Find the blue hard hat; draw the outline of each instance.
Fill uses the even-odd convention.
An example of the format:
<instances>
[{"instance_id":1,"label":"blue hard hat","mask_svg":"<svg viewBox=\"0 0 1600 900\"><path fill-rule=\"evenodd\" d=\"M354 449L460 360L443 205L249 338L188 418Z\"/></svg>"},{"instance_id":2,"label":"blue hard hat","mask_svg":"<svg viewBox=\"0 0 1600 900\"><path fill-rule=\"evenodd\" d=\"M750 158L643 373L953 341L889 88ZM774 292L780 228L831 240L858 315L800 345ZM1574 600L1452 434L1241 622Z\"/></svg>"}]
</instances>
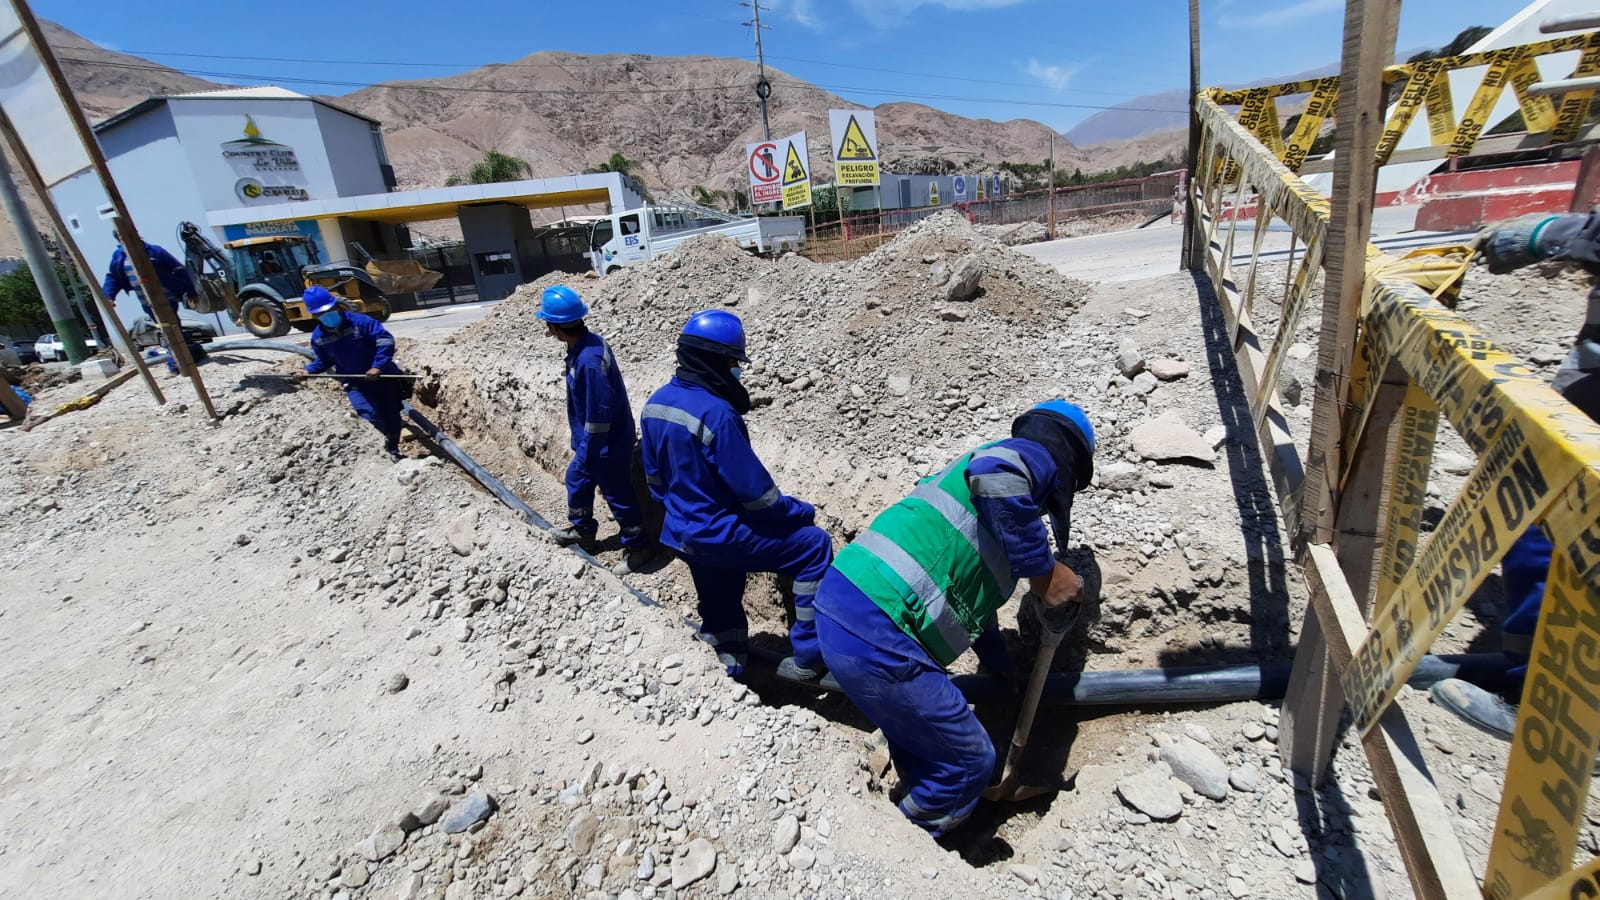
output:
<instances>
[{"instance_id":1,"label":"blue hard hat","mask_svg":"<svg viewBox=\"0 0 1600 900\"><path fill-rule=\"evenodd\" d=\"M722 310L705 310L691 316L682 330L679 343L723 353L743 361L748 361L744 328L739 318L732 313Z\"/></svg>"},{"instance_id":2,"label":"blue hard hat","mask_svg":"<svg viewBox=\"0 0 1600 900\"><path fill-rule=\"evenodd\" d=\"M566 324L582 320L589 312L588 308L576 291L564 285L557 285L545 288L542 293L540 309L535 315L541 320L555 324Z\"/></svg>"},{"instance_id":3,"label":"blue hard hat","mask_svg":"<svg viewBox=\"0 0 1600 900\"><path fill-rule=\"evenodd\" d=\"M1062 399L1055 399L1036 404L1030 411L1044 411L1056 413L1073 425L1084 440L1091 457L1095 451L1096 443L1094 429L1086 413L1081 407Z\"/></svg>"},{"instance_id":4,"label":"blue hard hat","mask_svg":"<svg viewBox=\"0 0 1600 900\"><path fill-rule=\"evenodd\" d=\"M314 316L328 311L336 307L339 299L331 292L323 286L317 285L308 288L304 291L302 299L309 313Z\"/></svg>"}]
</instances>

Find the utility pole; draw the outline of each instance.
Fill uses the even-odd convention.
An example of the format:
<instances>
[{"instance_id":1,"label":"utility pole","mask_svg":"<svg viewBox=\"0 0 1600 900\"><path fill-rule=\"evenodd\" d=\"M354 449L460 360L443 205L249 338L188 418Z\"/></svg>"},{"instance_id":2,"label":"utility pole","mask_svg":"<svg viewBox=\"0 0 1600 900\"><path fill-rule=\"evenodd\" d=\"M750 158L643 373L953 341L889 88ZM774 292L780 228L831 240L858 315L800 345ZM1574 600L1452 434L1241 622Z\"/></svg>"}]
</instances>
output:
<instances>
[{"instance_id":1,"label":"utility pole","mask_svg":"<svg viewBox=\"0 0 1600 900\"><path fill-rule=\"evenodd\" d=\"M1051 240L1056 239L1056 211L1054 203L1056 188L1055 131L1052 127L1050 135L1050 150L1047 201L1047 232Z\"/></svg>"},{"instance_id":2,"label":"utility pole","mask_svg":"<svg viewBox=\"0 0 1600 900\"><path fill-rule=\"evenodd\" d=\"M758 0L748 0L739 4L752 9L753 19L742 24L753 28L758 62L758 80L756 86L756 93L759 99L762 119L763 140L770 141L771 137L768 113L768 99L771 94L771 85L765 75L761 30L768 27L761 24L759 14L762 8Z\"/></svg>"},{"instance_id":3,"label":"utility pole","mask_svg":"<svg viewBox=\"0 0 1600 900\"><path fill-rule=\"evenodd\" d=\"M70 307L57 277L53 259L49 254L11 175L9 160L0 148L0 199L18 234L27 264L57 334L63 342L70 362L77 365L89 356L80 324Z\"/></svg>"}]
</instances>

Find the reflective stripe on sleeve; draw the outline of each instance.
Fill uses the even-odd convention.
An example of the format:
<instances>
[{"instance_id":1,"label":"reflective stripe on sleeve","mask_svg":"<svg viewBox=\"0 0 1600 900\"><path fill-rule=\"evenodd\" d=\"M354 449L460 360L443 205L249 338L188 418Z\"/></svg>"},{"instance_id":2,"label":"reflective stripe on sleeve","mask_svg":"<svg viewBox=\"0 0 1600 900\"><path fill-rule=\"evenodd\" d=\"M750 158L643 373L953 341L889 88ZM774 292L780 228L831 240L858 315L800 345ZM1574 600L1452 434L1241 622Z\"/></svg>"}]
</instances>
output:
<instances>
[{"instance_id":1,"label":"reflective stripe on sleeve","mask_svg":"<svg viewBox=\"0 0 1600 900\"><path fill-rule=\"evenodd\" d=\"M754 500L743 503L745 510L758 511L771 507L780 499L781 493L775 484L759 497Z\"/></svg>"}]
</instances>

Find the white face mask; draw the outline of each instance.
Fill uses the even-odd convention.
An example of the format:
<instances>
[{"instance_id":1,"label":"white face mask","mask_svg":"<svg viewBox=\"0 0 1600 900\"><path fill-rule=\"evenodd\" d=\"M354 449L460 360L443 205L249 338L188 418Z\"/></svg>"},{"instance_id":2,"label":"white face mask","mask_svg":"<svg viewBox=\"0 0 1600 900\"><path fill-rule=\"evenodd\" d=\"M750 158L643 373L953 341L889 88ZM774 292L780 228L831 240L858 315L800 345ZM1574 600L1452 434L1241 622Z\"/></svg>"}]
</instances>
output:
<instances>
[{"instance_id":1,"label":"white face mask","mask_svg":"<svg viewBox=\"0 0 1600 900\"><path fill-rule=\"evenodd\" d=\"M742 380L742 367L736 366L730 368L730 372L735 381Z\"/></svg>"}]
</instances>

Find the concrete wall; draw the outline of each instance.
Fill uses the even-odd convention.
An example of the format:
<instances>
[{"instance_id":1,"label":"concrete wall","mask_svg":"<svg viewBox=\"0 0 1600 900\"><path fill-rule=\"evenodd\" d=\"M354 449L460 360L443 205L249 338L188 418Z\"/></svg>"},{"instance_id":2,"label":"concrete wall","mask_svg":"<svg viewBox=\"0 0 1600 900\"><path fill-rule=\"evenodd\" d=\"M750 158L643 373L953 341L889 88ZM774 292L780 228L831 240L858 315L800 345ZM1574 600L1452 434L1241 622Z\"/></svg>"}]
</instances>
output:
<instances>
[{"instance_id":1,"label":"concrete wall","mask_svg":"<svg viewBox=\"0 0 1600 900\"><path fill-rule=\"evenodd\" d=\"M507 204L462 207L459 214L465 246L480 300L500 300L510 295L523 281L517 241L532 236L533 231L529 211L524 207ZM504 267L508 271L497 273L485 272L485 266ZM485 259L505 253L508 259L498 260Z\"/></svg>"},{"instance_id":2,"label":"concrete wall","mask_svg":"<svg viewBox=\"0 0 1600 900\"><path fill-rule=\"evenodd\" d=\"M313 104L328 158L336 196L346 197L387 192L388 187L384 180L381 166L388 164L381 143L381 134L373 123L318 104Z\"/></svg>"},{"instance_id":3,"label":"concrete wall","mask_svg":"<svg viewBox=\"0 0 1600 900\"><path fill-rule=\"evenodd\" d=\"M173 117L166 108L157 108L102 135L100 140L110 162L110 167L142 237L182 258L182 246L177 237L177 227L182 220L204 224L206 208L193 182L181 176L187 160ZM69 230L69 234L92 266L99 267L92 277L99 283L117 243L112 221L100 216L108 201L96 173L84 172L56 186L50 193ZM128 324L144 313L132 294L125 294L116 300L117 314ZM152 177L150 173L168 173L168 177Z\"/></svg>"}]
</instances>

